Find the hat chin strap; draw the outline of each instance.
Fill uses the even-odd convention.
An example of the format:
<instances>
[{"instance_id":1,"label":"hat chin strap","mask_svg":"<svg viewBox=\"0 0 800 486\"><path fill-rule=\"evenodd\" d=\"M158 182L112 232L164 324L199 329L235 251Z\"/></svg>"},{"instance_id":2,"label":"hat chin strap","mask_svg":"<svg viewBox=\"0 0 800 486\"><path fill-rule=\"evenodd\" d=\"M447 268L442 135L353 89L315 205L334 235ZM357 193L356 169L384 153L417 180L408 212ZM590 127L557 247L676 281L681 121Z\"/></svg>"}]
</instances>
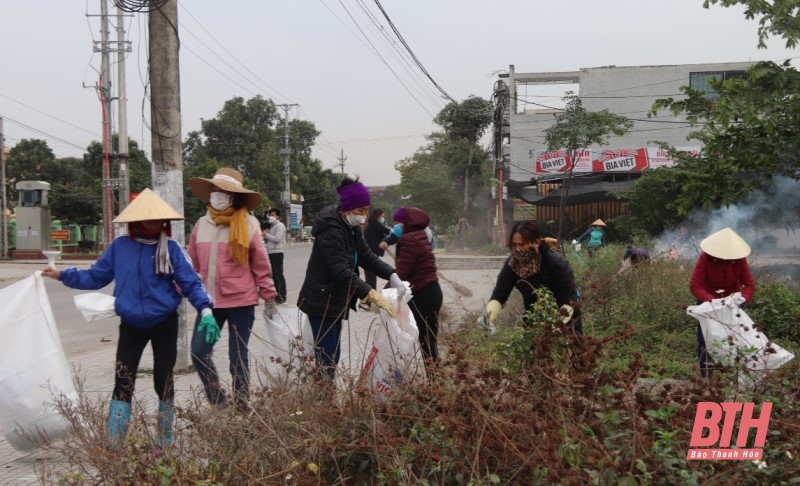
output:
<instances>
[{"instance_id":1,"label":"hat chin strap","mask_svg":"<svg viewBox=\"0 0 800 486\"><path fill-rule=\"evenodd\" d=\"M239 187L242 187L242 183L235 179L235 178L222 174L216 174L213 176L213 180L223 180L234 184Z\"/></svg>"}]
</instances>

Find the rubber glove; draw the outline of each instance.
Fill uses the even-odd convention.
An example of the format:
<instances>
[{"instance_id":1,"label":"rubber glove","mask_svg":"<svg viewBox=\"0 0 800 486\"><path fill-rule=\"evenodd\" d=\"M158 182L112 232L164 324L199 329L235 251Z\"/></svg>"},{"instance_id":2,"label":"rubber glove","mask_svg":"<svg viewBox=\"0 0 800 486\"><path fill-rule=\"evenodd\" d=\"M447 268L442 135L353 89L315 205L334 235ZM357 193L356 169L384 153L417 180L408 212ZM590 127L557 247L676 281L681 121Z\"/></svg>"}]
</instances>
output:
<instances>
[{"instance_id":1,"label":"rubber glove","mask_svg":"<svg viewBox=\"0 0 800 486\"><path fill-rule=\"evenodd\" d=\"M396 313L393 302L389 299L376 291L375 289L371 289L367 295L362 299L362 303L370 305L373 312L378 312L378 309L384 309L392 318L396 318Z\"/></svg>"},{"instance_id":2,"label":"rubber glove","mask_svg":"<svg viewBox=\"0 0 800 486\"><path fill-rule=\"evenodd\" d=\"M273 300L269 302L265 302L264 307L263 315L265 319L272 320L277 313L278 313L276 304Z\"/></svg>"},{"instance_id":3,"label":"rubber glove","mask_svg":"<svg viewBox=\"0 0 800 486\"><path fill-rule=\"evenodd\" d=\"M403 297L406 291L406 286L400 278L397 273L392 273L389 278L390 287L396 289L398 296L398 300L402 300Z\"/></svg>"},{"instance_id":4,"label":"rubber glove","mask_svg":"<svg viewBox=\"0 0 800 486\"><path fill-rule=\"evenodd\" d=\"M574 311L573 307L565 304L559 308L559 312L561 319L563 323L568 323L571 319L573 315Z\"/></svg>"},{"instance_id":5,"label":"rubber glove","mask_svg":"<svg viewBox=\"0 0 800 486\"><path fill-rule=\"evenodd\" d=\"M486 317L487 322L489 326L493 326L495 321L499 314L502 308L502 304L496 300L491 300L486 304L484 314Z\"/></svg>"},{"instance_id":6,"label":"rubber glove","mask_svg":"<svg viewBox=\"0 0 800 486\"><path fill-rule=\"evenodd\" d=\"M198 332L205 332L205 340L207 344L215 344L220 338L220 329L210 309L203 309L202 316L200 322L197 328Z\"/></svg>"}]
</instances>

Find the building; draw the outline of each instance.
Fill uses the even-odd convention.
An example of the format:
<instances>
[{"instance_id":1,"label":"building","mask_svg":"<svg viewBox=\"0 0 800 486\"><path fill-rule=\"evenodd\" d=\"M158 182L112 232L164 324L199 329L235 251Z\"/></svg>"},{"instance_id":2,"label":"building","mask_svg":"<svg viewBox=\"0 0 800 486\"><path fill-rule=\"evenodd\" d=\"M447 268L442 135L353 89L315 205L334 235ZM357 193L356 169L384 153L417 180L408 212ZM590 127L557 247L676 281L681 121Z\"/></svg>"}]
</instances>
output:
<instances>
[{"instance_id":1,"label":"building","mask_svg":"<svg viewBox=\"0 0 800 486\"><path fill-rule=\"evenodd\" d=\"M681 87L688 86L706 93L710 99L716 96L708 81L712 78L723 79L744 74L752 62L583 68L578 71L562 72L517 73L513 65L495 84L495 97L503 111L495 116L495 141L498 178L507 181L508 198L514 201L514 219L536 218L541 222L558 219L559 191L566 173L573 166L573 178L567 199L567 228L583 227L596 218L611 219L622 212L621 204L613 197L613 193L630 187L643 170L670 166L673 162L658 147L659 141L689 151L699 150L699 142L686 140L692 129L683 117L662 111L649 117L654 101L663 98L682 98ZM628 117L634 124L629 134L623 137L612 137L606 147L591 147L574 161L564 152L547 152L544 130L553 125L557 115L564 110L552 103L543 102L535 89L544 85L562 85L579 96L586 110L592 112L605 110Z\"/></svg>"}]
</instances>

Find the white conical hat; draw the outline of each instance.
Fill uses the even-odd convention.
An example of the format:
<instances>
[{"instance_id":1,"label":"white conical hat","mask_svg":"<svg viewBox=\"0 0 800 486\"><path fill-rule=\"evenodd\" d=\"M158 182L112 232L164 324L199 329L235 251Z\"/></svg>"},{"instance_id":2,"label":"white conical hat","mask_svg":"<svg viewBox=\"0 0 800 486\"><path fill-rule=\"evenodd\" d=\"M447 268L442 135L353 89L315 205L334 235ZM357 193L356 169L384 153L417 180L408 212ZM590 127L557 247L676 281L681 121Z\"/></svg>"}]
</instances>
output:
<instances>
[{"instance_id":1,"label":"white conical hat","mask_svg":"<svg viewBox=\"0 0 800 486\"><path fill-rule=\"evenodd\" d=\"M112 221L115 223L126 223L142 221L161 220L183 220L184 218L154 192L147 187Z\"/></svg>"},{"instance_id":2,"label":"white conical hat","mask_svg":"<svg viewBox=\"0 0 800 486\"><path fill-rule=\"evenodd\" d=\"M750 246L734 231L730 228L725 228L709 236L700 242L701 249L706 253L714 257L725 260L734 260L744 258L750 254L751 250Z\"/></svg>"}]
</instances>

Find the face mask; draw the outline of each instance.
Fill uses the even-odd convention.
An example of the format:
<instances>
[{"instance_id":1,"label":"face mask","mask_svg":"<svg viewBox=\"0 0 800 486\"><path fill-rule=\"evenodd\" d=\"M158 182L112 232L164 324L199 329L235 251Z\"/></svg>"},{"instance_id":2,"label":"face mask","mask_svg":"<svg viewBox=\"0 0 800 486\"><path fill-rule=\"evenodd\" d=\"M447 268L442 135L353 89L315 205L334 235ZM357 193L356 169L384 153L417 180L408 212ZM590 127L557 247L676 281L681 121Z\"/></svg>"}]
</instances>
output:
<instances>
[{"instance_id":1,"label":"face mask","mask_svg":"<svg viewBox=\"0 0 800 486\"><path fill-rule=\"evenodd\" d=\"M392 230L394 234L398 237L402 236L403 234L403 225L399 223L397 225L396 223Z\"/></svg>"},{"instance_id":2,"label":"face mask","mask_svg":"<svg viewBox=\"0 0 800 486\"><path fill-rule=\"evenodd\" d=\"M214 192L210 194L210 199L209 203L215 210L219 211L223 211L231 206L231 195L219 192Z\"/></svg>"},{"instance_id":3,"label":"face mask","mask_svg":"<svg viewBox=\"0 0 800 486\"><path fill-rule=\"evenodd\" d=\"M385 218L381 217L378 221L382 224L386 223L385 222Z\"/></svg>"},{"instance_id":4,"label":"face mask","mask_svg":"<svg viewBox=\"0 0 800 486\"><path fill-rule=\"evenodd\" d=\"M278 219L274 216L270 216L269 215L268 220L270 223L273 223Z\"/></svg>"},{"instance_id":5,"label":"face mask","mask_svg":"<svg viewBox=\"0 0 800 486\"><path fill-rule=\"evenodd\" d=\"M365 224L366 220L366 216L358 215L350 213L346 216L348 223L352 226L357 226Z\"/></svg>"}]
</instances>

